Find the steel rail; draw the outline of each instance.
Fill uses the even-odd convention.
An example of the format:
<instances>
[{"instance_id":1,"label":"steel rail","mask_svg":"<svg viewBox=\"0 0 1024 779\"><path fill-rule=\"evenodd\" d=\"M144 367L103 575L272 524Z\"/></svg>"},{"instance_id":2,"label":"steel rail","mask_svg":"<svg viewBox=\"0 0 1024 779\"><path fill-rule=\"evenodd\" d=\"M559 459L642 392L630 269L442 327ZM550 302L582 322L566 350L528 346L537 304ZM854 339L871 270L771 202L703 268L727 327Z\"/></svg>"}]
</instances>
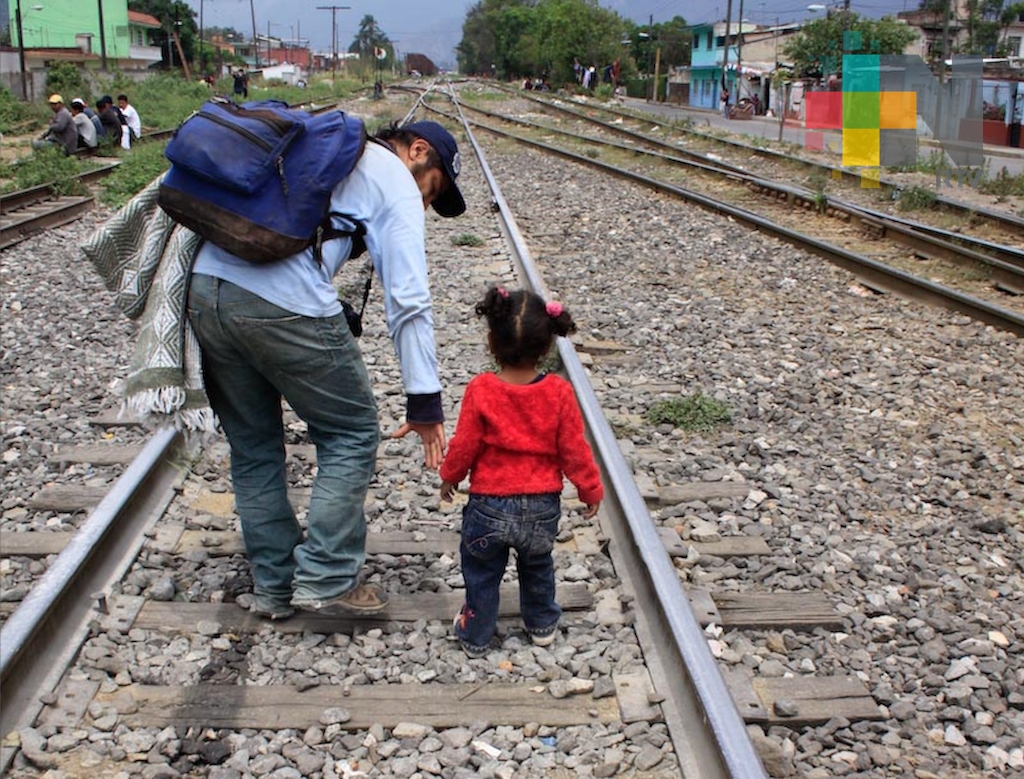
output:
<instances>
[{"instance_id":1,"label":"steel rail","mask_svg":"<svg viewBox=\"0 0 1024 779\"><path fill-rule=\"evenodd\" d=\"M606 106L588 105L587 108L600 111L624 118L647 122L670 128L709 142L731 146L763 156L773 157L788 164L799 164L825 171L831 175L837 173L843 177L859 181L863 178L854 171L841 167L793 157L776 150L710 135L661 121L649 114L644 117L610 108ZM935 204L949 210L970 215L978 215L1007 229L1014 229L1024 232L1024 219L985 208L969 206L937 194ZM530 94L519 93L504 85L498 85L498 89L575 116L587 118L578 112L564 105ZM886 179L879 179L881 184L893 190L902 191L902 186Z\"/></svg>"},{"instance_id":2,"label":"steel rail","mask_svg":"<svg viewBox=\"0 0 1024 779\"><path fill-rule=\"evenodd\" d=\"M42 231L75 221L83 214L91 210L94 205L94 197L67 198L53 201L44 213L29 212L28 209L10 214L3 224L0 224L0 250L4 250L36 235Z\"/></svg>"},{"instance_id":3,"label":"steel rail","mask_svg":"<svg viewBox=\"0 0 1024 779\"><path fill-rule=\"evenodd\" d=\"M726 215L826 259L858 276L867 286L960 312L978 320L1018 335L1024 335L1024 316L1005 308L935 283L782 226L745 209L716 200L711 197L562 149L476 122L481 129L564 158L681 198L714 212ZM440 114L447 115L435 108Z\"/></svg>"},{"instance_id":4,"label":"steel rail","mask_svg":"<svg viewBox=\"0 0 1024 779\"><path fill-rule=\"evenodd\" d=\"M602 522L602 526L613 536L612 552L616 570L626 587L636 594L637 629L645 649L644 655L658 692L666 696L661 704L683 775L689 779L767 779L739 712L710 649L669 556L656 531L644 501L570 339L558 338L559 357L574 387L607 482L613 488L607 491L603 513L616 510L626 522ZM452 90L452 100L493 195L495 210L519 271L527 286L545 297L550 297L509 208Z\"/></svg>"},{"instance_id":5,"label":"steel rail","mask_svg":"<svg viewBox=\"0 0 1024 779\"><path fill-rule=\"evenodd\" d=\"M998 244L971 236L957 234L830 197L827 201L827 207L858 221L917 251L956 262L967 260L987 267L998 285L1016 294L1024 293L1024 252L1016 248ZM738 166L712 159L699 153L687 151L628 129L615 126L587 116L578 117L608 131L668 152L664 154L608 141L601 141L558 128L552 128L515 117L510 117L469 105L473 111L493 118L550 133L558 133L578 140L601 143L631 154L643 154L712 173L716 172L734 179L817 206L817 194L805 188L757 176Z\"/></svg>"},{"instance_id":6,"label":"steel rail","mask_svg":"<svg viewBox=\"0 0 1024 779\"><path fill-rule=\"evenodd\" d=\"M126 572L144 543L144 535L171 501L184 472L172 462L182 443L181 435L169 426L155 433L15 611L0 629L0 686L3 692L3 706L0 710L0 733L5 735L31 725L42 708L41 697L54 690L77 653L88 632L95 604L91 595L104 592ZM5 742L0 753L0 773L6 772L17 750Z\"/></svg>"},{"instance_id":7,"label":"steel rail","mask_svg":"<svg viewBox=\"0 0 1024 779\"><path fill-rule=\"evenodd\" d=\"M0 201L0 215L11 213L22 208L52 199L55 195L54 190L55 182L50 182L28 188L4 193ZM89 184L104 178L115 170L121 165L120 161L102 166L80 174L76 177L82 184Z\"/></svg>"}]
</instances>

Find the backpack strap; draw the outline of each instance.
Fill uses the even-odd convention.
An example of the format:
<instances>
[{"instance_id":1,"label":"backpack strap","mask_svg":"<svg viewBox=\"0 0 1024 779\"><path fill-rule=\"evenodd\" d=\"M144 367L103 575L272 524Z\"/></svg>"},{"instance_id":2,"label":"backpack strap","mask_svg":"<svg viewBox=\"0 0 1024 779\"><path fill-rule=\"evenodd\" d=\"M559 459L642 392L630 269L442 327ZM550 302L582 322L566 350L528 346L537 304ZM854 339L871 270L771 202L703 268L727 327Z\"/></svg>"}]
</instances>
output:
<instances>
[{"instance_id":1,"label":"backpack strap","mask_svg":"<svg viewBox=\"0 0 1024 779\"><path fill-rule=\"evenodd\" d=\"M365 239L366 229L362 222L349 215L338 212L329 212L322 223L317 229L312 246L315 258L318 263L322 263L322 245L326 241L349 236L352 240L352 246L348 260L356 259L366 251ZM335 227L333 221L336 217L348 223L349 227L341 228Z\"/></svg>"},{"instance_id":2,"label":"backpack strap","mask_svg":"<svg viewBox=\"0 0 1024 779\"><path fill-rule=\"evenodd\" d=\"M350 215L338 212L329 212L318 229L313 244L314 255L318 263L322 262L322 245L324 241L350 236L352 240L352 246L348 260L356 259L366 251L365 236L366 230L362 222ZM365 142L373 142L392 152L396 153L393 147L388 143L373 136L368 136ZM336 218L346 221L351 226L346 228L335 228L333 221Z\"/></svg>"}]
</instances>

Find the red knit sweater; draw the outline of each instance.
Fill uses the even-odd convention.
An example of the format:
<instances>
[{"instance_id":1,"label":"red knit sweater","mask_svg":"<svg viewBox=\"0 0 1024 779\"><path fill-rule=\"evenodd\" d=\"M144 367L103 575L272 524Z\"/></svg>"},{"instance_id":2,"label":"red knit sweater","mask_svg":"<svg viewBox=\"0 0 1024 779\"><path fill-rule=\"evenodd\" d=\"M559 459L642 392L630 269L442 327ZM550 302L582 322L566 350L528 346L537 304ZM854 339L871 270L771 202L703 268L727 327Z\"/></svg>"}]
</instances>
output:
<instances>
[{"instance_id":1,"label":"red knit sweater","mask_svg":"<svg viewBox=\"0 0 1024 779\"><path fill-rule=\"evenodd\" d=\"M470 492L487 495L511 495L562 492L564 474L577 488L580 500L587 504L598 503L603 497L600 475L583 434L583 422L571 385L559 376L547 375L528 385L508 384L491 372L474 377L466 388L455 432L440 470L442 480L456 484L470 474Z\"/></svg>"}]
</instances>

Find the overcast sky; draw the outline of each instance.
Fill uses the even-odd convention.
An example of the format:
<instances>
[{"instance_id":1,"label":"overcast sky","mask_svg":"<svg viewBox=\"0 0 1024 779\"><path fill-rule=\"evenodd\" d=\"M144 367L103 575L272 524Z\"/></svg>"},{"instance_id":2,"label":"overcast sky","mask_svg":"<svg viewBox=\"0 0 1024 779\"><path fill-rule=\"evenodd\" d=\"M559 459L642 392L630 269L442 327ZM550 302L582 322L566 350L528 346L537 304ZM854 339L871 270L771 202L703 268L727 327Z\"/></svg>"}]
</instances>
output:
<instances>
[{"instance_id":1,"label":"overcast sky","mask_svg":"<svg viewBox=\"0 0 1024 779\"><path fill-rule=\"evenodd\" d=\"M455 67L454 47L459 42L466 11L475 4L475 0L186 0L198 14L201 9L203 26L233 27L241 33L252 34L254 9L257 32L271 36L307 39L315 50L331 51L331 11L317 8L336 6L338 50L345 50L352 41L360 20L368 14L373 15L388 38L394 41L400 55L413 52L425 54L441 67ZM600 4L637 23L664 22L680 14L690 23L724 19L728 0L601 0ZM743 15L748 21L763 23L798 20L809 16L807 5L817 0L744 0ZM893 0L886 5L880 0L869 0L865 3L851 0L851 10L871 17L917 7L919 0ZM733 0L733 19L739 19L739 0Z\"/></svg>"}]
</instances>

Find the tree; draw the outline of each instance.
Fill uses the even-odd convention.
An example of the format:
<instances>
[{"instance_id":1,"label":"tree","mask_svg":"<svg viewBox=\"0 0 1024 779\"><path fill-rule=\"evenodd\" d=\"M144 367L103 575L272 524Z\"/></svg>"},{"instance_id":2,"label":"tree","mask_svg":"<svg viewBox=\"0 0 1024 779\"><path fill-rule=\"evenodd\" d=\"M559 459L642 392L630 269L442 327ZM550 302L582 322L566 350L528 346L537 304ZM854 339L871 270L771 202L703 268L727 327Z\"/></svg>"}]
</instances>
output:
<instances>
[{"instance_id":1,"label":"tree","mask_svg":"<svg viewBox=\"0 0 1024 779\"><path fill-rule=\"evenodd\" d=\"M1006 34L1010 25L1024 12L1024 3L1007 4L1005 0L968 0L966 25L968 34L967 39L955 49L956 53L991 57L1004 56L1007 52Z\"/></svg>"},{"instance_id":2,"label":"tree","mask_svg":"<svg viewBox=\"0 0 1024 779\"><path fill-rule=\"evenodd\" d=\"M521 38L527 37L526 28L532 28L534 3L527 0L479 0L467 13L463 26L463 36L456 49L460 71L467 73L483 73L497 76L499 45L503 53L501 77L509 77L508 68L519 72L528 64L522 61L510 62L509 53L518 49L523 57ZM518 30L509 23L509 19L518 19L523 28ZM532 52L525 57L532 59Z\"/></svg>"},{"instance_id":3,"label":"tree","mask_svg":"<svg viewBox=\"0 0 1024 779\"><path fill-rule=\"evenodd\" d=\"M867 19L855 13L840 12L830 14L825 18L816 19L804 25L800 33L784 44L783 52L794 62L794 72L798 77L819 76L833 73L842 76L842 54L874 54L887 55L902 54L908 44L917 38L917 32L889 17L877 20ZM860 51L844 50L844 33L859 32L862 45Z\"/></svg>"},{"instance_id":4,"label":"tree","mask_svg":"<svg viewBox=\"0 0 1024 779\"><path fill-rule=\"evenodd\" d=\"M542 75L556 82L571 82L574 77L572 68L574 57L587 66L601 67L622 56L621 41L628 24L615 13L599 6L596 0L479 0L468 12L463 27L463 35L457 49L460 70L467 73L484 73L505 79Z\"/></svg>"},{"instance_id":5,"label":"tree","mask_svg":"<svg viewBox=\"0 0 1024 779\"><path fill-rule=\"evenodd\" d=\"M391 57L391 43L387 35L383 32L373 16L368 14L364 16L360 23L356 34L348 49L350 53L358 53L361 59L370 59L375 57L375 51L384 50Z\"/></svg>"},{"instance_id":6,"label":"tree","mask_svg":"<svg viewBox=\"0 0 1024 779\"><path fill-rule=\"evenodd\" d=\"M169 48L168 44L173 38L173 31L176 30L186 59L190 62L194 60L198 45L198 29L195 19L196 12L184 0L130 0L128 4L129 10L148 14L161 21L161 32L158 37L162 36L161 49L164 59L164 67L174 67L179 56L173 42ZM168 60L168 50L172 51Z\"/></svg>"},{"instance_id":7,"label":"tree","mask_svg":"<svg viewBox=\"0 0 1024 779\"><path fill-rule=\"evenodd\" d=\"M668 22L655 24L653 28L653 35L656 46L661 49L661 61L668 67L689 65L691 60L691 51L693 34L684 17L678 15Z\"/></svg>"},{"instance_id":8,"label":"tree","mask_svg":"<svg viewBox=\"0 0 1024 779\"><path fill-rule=\"evenodd\" d=\"M555 82L571 82L574 77L572 66L575 57L585 66L595 66L600 74L601 68L621 57L621 42L628 24L615 12L600 7L596 0L540 0L536 6L537 19L534 38L544 44L537 53L537 66Z\"/></svg>"}]
</instances>

